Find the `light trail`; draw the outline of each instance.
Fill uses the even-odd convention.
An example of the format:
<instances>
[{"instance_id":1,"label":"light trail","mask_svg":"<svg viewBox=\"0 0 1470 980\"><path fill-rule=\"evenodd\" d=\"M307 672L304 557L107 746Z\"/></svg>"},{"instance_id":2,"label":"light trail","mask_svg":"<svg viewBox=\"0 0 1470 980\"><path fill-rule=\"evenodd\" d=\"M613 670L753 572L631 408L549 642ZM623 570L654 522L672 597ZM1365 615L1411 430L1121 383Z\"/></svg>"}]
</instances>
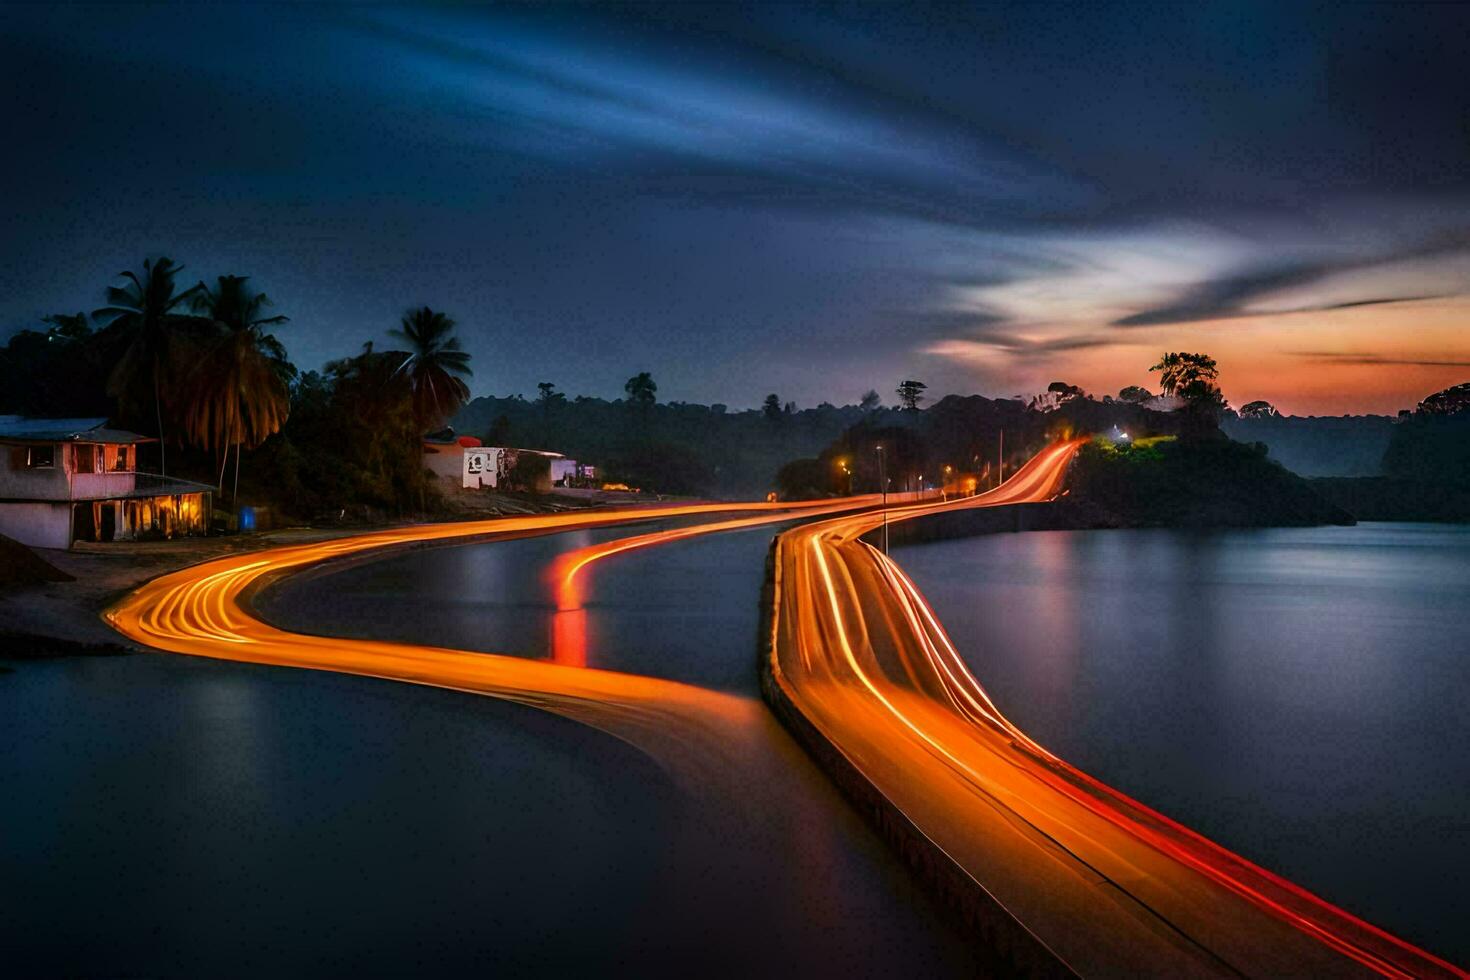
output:
<instances>
[{"instance_id":1,"label":"light trail","mask_svg":"<svg viewBox=\"0 0 1470 980\"><path fill-rule=\"evenodd\" d=\"M350 673L483 694L557 713L626 740L660 762L696 800L721 800L706 811L736 810L749 803L730 788L770 784L784 774L782 755L761 743L768 722L757 702L680 683L586 667L586 626L577 579L592 563L616 554L703 534L869 509L787 531L778 542L773 676L791 701L905 815L1070 965L1085 972L1160 974L1343 974L1359 967L1394 976L1467 976L1464 972L1337 909L1066 765L1006 720L967 668L919 591L897 565L859 539L885 519L871 496L799 504L695 505L536 516L396 529L218 559L154 579L104 613L109 624L136 641L172 652L230 660ZM588 528L651 519L739 512L750 514L620 539L570 553L551 572L557 600L552 662L423 646L290 633L263 622L250 609L250 595L265 584L318 563L387 548ZM1050 499L1058 492L1076 441L1046 449L995 491L946 503L918 503L890 494L889 522L938 512Z\"/></svg>"},{"instance_id":2,"label":"light trail","mask_svg":"<svg viewBox=\"0 0 1470 980\"><path fill-rule=\"evenodd\" d=\"M1082 973L1164 975L1305 975L1468 976L1464 971L1341 910L1097 781L1048 752L1005 718L967 668L927 602L900 567L860 538L882 524L882 514L865 513L806 524L781 534L777 544L771 675L781 694L911 822L1072 969ZM890 524L944 511L1046 501L1056 496L1079 439L1049 446L998 489L977 497L891 509Z\"/></svg>"},{"instance_id":3,"label":"light trail","mask_svg":"<svg viewBox=\"0 0 1470 980\"><path fill-rule=\"evenodd\" d=\"M131 640L169 652L241 662L332 671L467 691L541 708L587 724L633 744L664 765L671 774L709 796L718 794L711 784L720 769L737 770L743 762L731 755L740 744L752 759L762 755L750 742L768 723L759 701L650 677L585 668L585 613L581 610L560 611L553 620L554 662L383 641L346 639L289 632L262 621L250 607L251 594L267 584L320 563L388 549L609 526L639 521L747 512L744 526L795 520L808 512L823 514L871 506L881 498L871 495L817 502L679 505L505 518L484 521L411 526L224 557L185 568L145 583L104 612L103 619ZM729 526L726 520L677 529L675 540ZM658 534L640 535L637 548L666 540Z\"/></svg>"}]
</instances>

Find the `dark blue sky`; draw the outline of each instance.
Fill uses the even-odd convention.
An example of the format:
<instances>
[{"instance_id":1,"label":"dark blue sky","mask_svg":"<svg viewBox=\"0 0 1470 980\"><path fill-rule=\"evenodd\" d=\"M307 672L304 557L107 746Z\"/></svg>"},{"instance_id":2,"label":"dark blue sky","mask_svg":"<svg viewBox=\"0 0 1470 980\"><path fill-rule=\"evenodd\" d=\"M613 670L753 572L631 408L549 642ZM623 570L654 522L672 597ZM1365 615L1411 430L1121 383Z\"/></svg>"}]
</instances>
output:
<instances>
[{"instance_id":1,"label":"dark blue sky","mask_svg":"<svg viewBox=\"0 0 1470 980\"><path fill-rule=\"evenodd\" d=\"M1470 370L1470 7L1261 5L790 6L636 5L597 8L9 7L0 10L0 60L8 94L0 329L5 336L50 312L95 308L110 274L160 253L188 263L190 276L248 273L292 319L281 336L306 367L382 338L407 306L428 303L455 315L475 362L475 393L531 393L545 379L571 392L615 396L630 373L651 369L664 397L752 406L770 390L803 404L850 401L912 374L937 389L1009 396L1061 377L1099 391L1146 379L1150 353L1166 344L1217 351L1231 398L1272 397L1296 410L1390 409Z\"/></svg>"}]
</instances>

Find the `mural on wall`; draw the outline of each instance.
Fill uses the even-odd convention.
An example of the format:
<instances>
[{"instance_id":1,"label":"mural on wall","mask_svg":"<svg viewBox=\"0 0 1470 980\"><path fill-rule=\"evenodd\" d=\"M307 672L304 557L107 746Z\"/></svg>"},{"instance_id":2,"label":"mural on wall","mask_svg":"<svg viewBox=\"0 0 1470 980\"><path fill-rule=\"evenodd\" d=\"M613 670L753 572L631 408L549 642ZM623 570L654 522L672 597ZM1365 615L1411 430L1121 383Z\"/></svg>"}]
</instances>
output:
<instances>
[{"instance_id":1,"label":"mural on wall","mask_svg":"<svg viewBox=\"0 0 1470 980\"><path fill-rule=\"evenodd\" d=\"M463 450L463 475L462 486L466 488L495 488L501 485L500 481L504 472L501 461L505 451L492 447L474 447Z\"/></svg>"}]
</instances>

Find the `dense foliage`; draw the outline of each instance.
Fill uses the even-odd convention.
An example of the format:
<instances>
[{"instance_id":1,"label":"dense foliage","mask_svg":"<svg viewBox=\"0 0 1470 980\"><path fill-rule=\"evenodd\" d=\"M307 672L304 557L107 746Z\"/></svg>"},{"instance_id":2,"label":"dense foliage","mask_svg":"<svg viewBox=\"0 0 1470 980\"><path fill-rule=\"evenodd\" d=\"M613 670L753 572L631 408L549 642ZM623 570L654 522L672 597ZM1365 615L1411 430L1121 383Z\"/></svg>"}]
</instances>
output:
<instances>
[{"instance_id":1,"label":"dense foliage","mask_svg":"<svg viewBox=\"0 0 1470 980\"><path fill-rule=\"evenodd\" d=\"M1309 483L1268 458L1265 445L1238 443L1228 439L1190 440L1164 438L1139 440L1131 443L1095 440L1082 448L1070 474L1068 506L1094 511L1098 523L1126 526L1267 526L1351 523L1351 517L1318 494Z\"/></svg>"},{"instance_id":2,"label":"dense foliage","mask_svg":"<svg viewBox=\"0 0 1470 980\"><path fill-rule=\"evenodd\" d=\"M885 474L889 490L902 491L972 480L977 489L993 486L1003 463L1008 475L1051 439L1076 432L1177 433L1179 418L1130 404L1076 397L1061 403L1042 401L1028 404L1016 399L991 399L980 396L947 396L925 411L880 411L867 414L820 451L783 469L778 487L785 498L801 499L845 492L849 484L855 492L872 492L881 489L880 473Z\"/></svg>"},{"instance_id":3,"label":"dense foliage","mask_svg":"<svg viewBox=\"0 0 1470 980\"><path fill-rule=\"evenodd\" d=\"M1383 459L1383 474L1394 478L1470 486L1470 382L1440 391L1423 400L1415 412L1402 419L1396 427Z\"/></svg>"},{"instance_id":4,"label":"dense foliage","mask_svg":"<svg viewBox=\"0 0 1470 980\"><path fill-rule=\"evenodd\" d=\"M778 468L794 457L812 456L867 414L861 407L824 405L804 411L782 405L776 411L756 410L729 412L725 406L651 402L642 397L652 379L634 378L639 396L611 401L581 396L568 400L549 385L546 396L531 400L515 397L474 399L451 420L457 433L476 436L488 445L551 449L598 467L604 479L660 493L758 498L771 490ZM876 409L877 416L895 414Z\"/></svg>"},{"instance_id":5,"label":"dense foliage","mask_svg":"<svg viewBox=\"0 0 1470 980\"><path fill-rule=\"evenodd\" d=\"M140 272L125 271L101 291L107 303L92 314L48 316L45 330L20 330L0 352L0 413L57 417L107 416L115 425L160 437L141 465L225 488L225 466L233 452L236 477L227 483L246 501L275 505L296 516L373 516L423 510L433 504L433 492L422 465L421 434L459 408L467 396L468 354L460 350L451 319L426 307L410 311L394 334L410 349L375 351L369 341L361 353L300 376L272 331L288 321L242 276L227 275L186 287L181 265L160 257L143 261Z\"/></svg>"}]
</instances>

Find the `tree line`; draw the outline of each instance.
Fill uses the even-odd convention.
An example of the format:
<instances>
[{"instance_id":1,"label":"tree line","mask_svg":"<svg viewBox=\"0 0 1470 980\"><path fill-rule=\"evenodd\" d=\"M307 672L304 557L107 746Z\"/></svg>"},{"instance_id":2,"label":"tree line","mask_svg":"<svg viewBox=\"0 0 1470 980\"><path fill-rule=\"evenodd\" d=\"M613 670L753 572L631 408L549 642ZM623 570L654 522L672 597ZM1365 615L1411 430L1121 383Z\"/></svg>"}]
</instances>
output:
<instances>
[{"instance_id":1,"label":"tree line","mask_svg":"<svg viewBox=\"0 0 1470 980\"><path fill-rule=\"evenodd\" d=\"M44 331L22 330L0 352L4 411L29 415L102 415L158 438L158 468L167 476L174 449L176 474L208 478L223 490L226 468L233 454L237 492L241 453L257 451L264 481L301 502L317 496L300 481L305 459L320 459L320 468L356 474L357 491L341 499L399 507L424 495L418 435L452 416L469 398L470 354L461 348L453 318L426 306L408 310L388 336L397 345L380 351L368 340L359 354L327 363L321 371L299 372L276 334L291 321L246 276L226 274L184 287L184 266L161 256L144 260L139 270L125 270L101 291L105 303L92 312L46 316ZM378 490L367 489L375 478L385 478ZM347 435L362 439L345 445Z\"/></svg>"}]
</instances>

